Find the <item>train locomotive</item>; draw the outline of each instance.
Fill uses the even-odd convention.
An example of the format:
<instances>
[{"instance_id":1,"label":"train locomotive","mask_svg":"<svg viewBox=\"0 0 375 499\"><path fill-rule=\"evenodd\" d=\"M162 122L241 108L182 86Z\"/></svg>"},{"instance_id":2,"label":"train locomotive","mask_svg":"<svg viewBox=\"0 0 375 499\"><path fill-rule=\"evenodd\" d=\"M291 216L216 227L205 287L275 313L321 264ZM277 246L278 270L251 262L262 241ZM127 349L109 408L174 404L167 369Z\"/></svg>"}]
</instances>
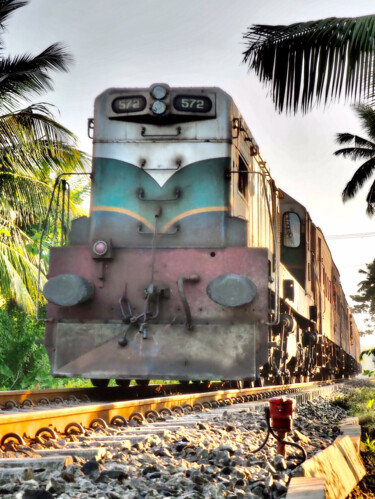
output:
<instances>
[{"instance_id":1,"label":"train locomotive","mask_svg":"<svg viewBox=\"0 0 375 499\"><path fill-rule=\"evenodd\" d=\"M45 343L54 376L90 378L96 386L105 386L111 378L126 386L133 379L146 385L150 379L190 381L229 380L238 387L275 383L280 384L312 379L350 376L358 372L359 343L358 332L340 284L340 277L322 232L312 221L305 207L277 186L255 140L231 97L219 88L172 88L163 83L146 88L110 88L96 98L94 119L88 122L93 136L93 155L90 215L66 222L67 202L53 203L66 238L51 248L49 274L43 292L47 301ZM59 186L63 197L68 182L61 176Z\"/></svg>"}]
</instances>

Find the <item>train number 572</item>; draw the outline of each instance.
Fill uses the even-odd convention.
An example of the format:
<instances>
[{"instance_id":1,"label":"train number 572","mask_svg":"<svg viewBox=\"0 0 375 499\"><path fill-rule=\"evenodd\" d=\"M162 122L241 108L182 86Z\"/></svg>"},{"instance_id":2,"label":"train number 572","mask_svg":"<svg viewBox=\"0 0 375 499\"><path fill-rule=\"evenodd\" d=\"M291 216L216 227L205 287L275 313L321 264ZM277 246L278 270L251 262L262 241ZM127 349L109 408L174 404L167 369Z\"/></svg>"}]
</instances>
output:
<instances>
[{"instance_id":1,"label":"train number 572","mask_svg":"<svg viewBox=\"0 0 375 499\"><path fill-rule=\"evenodd\" d=\"M176 110L187 112L194 112L205 113L209 112L212 108L212 102L210 98L206 97L194 96L178 95L174 100L174 106Z\"/></svg>"},{"instance_id":2,"label":"train number 572","mask_svg":"<svg viewBox=\"0 0 375 499\"><path fill-rule=\"evenodd\" d=\"M199 99L189 98L182 98L181 101L181 107L184 109L190 109L188 110L195 109L199 109L204 110L205 106L203 105L205 104L203 100Z\"/></svg>"}]
</instances>

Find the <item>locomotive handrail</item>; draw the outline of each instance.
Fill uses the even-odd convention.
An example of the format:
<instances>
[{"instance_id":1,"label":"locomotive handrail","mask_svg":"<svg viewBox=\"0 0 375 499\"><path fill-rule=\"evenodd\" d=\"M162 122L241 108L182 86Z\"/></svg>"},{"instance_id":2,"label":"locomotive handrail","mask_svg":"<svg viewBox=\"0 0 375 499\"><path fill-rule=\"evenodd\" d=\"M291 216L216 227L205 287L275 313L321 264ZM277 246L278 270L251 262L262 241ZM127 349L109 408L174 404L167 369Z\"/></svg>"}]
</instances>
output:
<instances>
[{"instance_id":1,"label":"locomotive handrail","mask_svg":"<svg viewBox=\"0 0 375 499\"><path fill-rule=\"evenodd\" d=\"M188 277L179 277L178 282L178 289L180 296L184 309L186 317L186 328L191 331L194 327L192 320L192 317L190 307L186 297L184 287L184 283L187 282L197 283L200 281L200 277L198 274L194 274Z\"/></svg>"},{"instance_id":2,"label":"locomotive handrail","mask_svg":"<svg viewBox=\"0 0 375 499\"><path fill-rule=\"evenodd\" d=\"M138 199L143 200L141 201L154 202L173 201L177 200L181 197L182 193L182 190L178 187L177 186L174 190L174 197L170 198L146 198L145 195L145 191L141 186L137 191Z\"/></svg>"},{"instance_id":3,"label":"locomotive handrail","mask_svg":"<svg viewBox=\"0 0 375 499\"><path fill-rule=\"evenodd\" d=\"M93 139L94 135L94 118L90 118L88 119L87 134L90 139Z\"/></svg>"},{"instance_id":4,"label":"locomotive handrail","mask_svg":"<svg viewBox=\"0 0 375 499\"><path fill-rule=\"evenodd\" d=\"M146 127L142 127L141 132L142 137L155 137L159 138L168 137L176 137L180 135L182 130L180 126L177 126L176 129L176 133L174 134L146 134Z\"/></svg>"},{"instance_id":5,"label":"locomotive handrail","mask_svg":"<svg viewBox=\"0 0 375 499\"><path fill-rule=\"evenodd\" d=\"M49 319L39 317L40 301L39 302L40 294L41 265L42 259L41 257L42 253L42 245L48 224L48 221L56 191L59 187L60 182L61 178L65 176L82 175L89 175L91 178L91 172L66 172L58 175L55 180L51 196L49 202L47 210L46 216L42 225L41 236L40 236L38 256L38 264L37 285L36 308L36 320L45 322ZM67 213L68 225L69 223L69 204L68 205L68 215ZM62 231L61 237L64 238L63 229ZM69 197L68 203L71 203ZM55 234L54 232L53 238L55 238ZM56 220L57 223L57 217Z\"/></svg>"},{"instance_id":6,"label":"locomotive handrail","mask_svg":"<svg viewBox=\"0 0 375 499\"><path fill-rule=\"evenodd\" d=\"M274 319L265 323L267 325L271 326L279 324L280 320L280 302L279 304L280 296L280 274L279 276L280 268L280 258L279 243L277 226L276 215L276 211L275 200L276 198L275 185L273 179L271 182L271 191L275 194L272 198L272 208L274 216L272 218L271 210L269 205L269 201L267 195L265 183L265 174L261 174L264 192L266 200L269 216L271 221L272 233L274 241L275 251L275 285L275 315Z\"/></svg>"},{"instance_id":7,"label":"locomotive handrail","mask_svg":"<svg viewBox=\"0 0 375 499\"><path fill-rule=\"evenodd\" d=\"M316 293L319 297L319 331L321 335L323 332L323 305L322 305L324 301L323 294L323 286L322 288L321 283L316 267L316 259L314 258L312 267L314 274L318 284L318 293Z\"/></svg>"},{"instance_id":8,"label":"locomotive handrail","mask_svg":"<svg viewBox=\"0 0 375 499\"><path fill-rule=\"evenodd\" d=\"M234 118L232 124L232 130L237 130L237 134L236 135L232 134L232 139L234 139L238 138L241 130L241 119L239 118Z\"/></svg>"},{"instance_id":9,"label":"locomotive handrail","mask_svg":"<svg viewBox=\"0 0 375 499\"><path fill-rule=\"evenodd\" d=\"M154 231L154 232L145 231L141 230L143 229L143 224L141 223L139 224L138 225L138 233L144 235L153 235L151 236L158 235L174 235L179 232L180 228L179 224L176 224L174 230L167 232L158 232Z\"/></svg>"}]
</instances>

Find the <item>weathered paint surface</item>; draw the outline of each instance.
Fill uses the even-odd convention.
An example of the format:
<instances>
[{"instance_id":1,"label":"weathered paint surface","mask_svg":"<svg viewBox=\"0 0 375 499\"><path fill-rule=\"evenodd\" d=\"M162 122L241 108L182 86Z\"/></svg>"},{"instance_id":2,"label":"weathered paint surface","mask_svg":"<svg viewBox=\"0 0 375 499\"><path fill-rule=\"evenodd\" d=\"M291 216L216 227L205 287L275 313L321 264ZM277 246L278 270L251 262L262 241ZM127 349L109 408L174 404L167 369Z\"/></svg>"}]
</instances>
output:
<instances>
[{"instance_id":1,"label":"weathered paint surface","mask_svg":"<svg viewBox=\"0 0 375 499\"><path fill-rule=\"evenodd\" d=\"M116 324L60 324L56 326L57 354L54 360L54 373L60 375L69 375L85 377L118 378L121 372L126 373L125 377L140 379L194 379L198 380L256 378L255 354L257 327L251 324L245 324L224 327L220 325L197 325L190 332L182 325L165 325L151 324L147 326L148 338L144 339L135 326ZM124 348L118 344L118 339L126 332L128 343Z\"/></svg>"},{"instance_id":2,"label":"weathered paint surface","mask_svg":"<svg viewBox=\"0 0 375 499\"><path fill-rule=\"evenodd\" d=\"M168 369L164 367L169 359L176 359L176 363L170 373L172 379L179 371L182 377L189 371L191 377L196 372L198 377L207 374L220 379L224 374L231 379L253 376L256 368L254 363L265 362L267 357L267 327L260 323L268 316L268 251L260 249L230 248L212 250L196 249L158 249L155 254L154 281L170 288L169 298L161 298L159 317L146 325L150 337L155 336L157 342L142 339L136 327L134 334L137 341L131 348L126 347L122 350L117 341L127 326L123 324L119 302L126 288L126 297L136 315L142 313L145 302L144 291L151 281L152 249L114 249L113 259L105 262L93 259L89 247L64 247L51 250L51 268L57 276L63 271L82 276L95 285L95 292L92 300L73 307L59 307L50 303L46 315L59 323L48 325L46 344L56 375L73 371L73 363L68 369L65 365L74 358L74 372L89 376L88 365L94 368L95 358L99 369L104 370L98 345L111 340L105 348L108 362L109 349L111 353L111 365L118 369L127 351L133 353L124 368L129 377L147 376L148 371L168 377ZM250 305L234 308L224 307L212 301L206 293L207 285L216 277L225 273L235 273L250 278L257 288L257 295ZM186 317L177 285L178 278L198 273L200 279L198 283L185 283L185 292L195 328L190 332L185 327ZM100 333L105 327L98 327L97 322L114 321L119 324L107 328L108 334ZM183 363L189 351L188 364L196 357L196 366L191 370ZM136 354L138 344L144 345L145 353L143 364L140 356ZM156 351L151 355L150 351L151 345L157 345ZM231 360L225 368L224 356ZM93 330L91 336L81 331ZM153 358L150 367L148 355ZM243 351L242 357L237 356L239 351Z\"/></svg>"},{"instance_id":3,"label":"weathered paint surface","mask_svg":"<svg viewBox=\"0 0 375 499\"><path fill-rule=\"evenodd\" d=\"M173 320L181 322L185 320L177 285L178 277L194 274L200 275L200 281L195 284L185 284L186 295L191 307L193 315L199 322L208 320L254 322L266 319L268 311L268 251L264 249L250 249L245 248L203 249L157 249L155 253L154 272L154 282L165 283L170 289L170 297L161 301L160 317L162 321L168 322ZM63 247L51 249L51 270L50 277L61 274L63 269L68 273L79 275L95 285L95 292L92 300L73 307L60 308L52 304L48 304L47 315L57 320L122 320L119 304L119 299L124 293L126 286L126 296L139 314L144 307L144 291L151 283L152 249L124 249L117 248L113 250L113 259L106 261L95 260L89 247ZM257 296L249 306L234 308L223 307L210 299L206 292L207 285L214 278L225 273L242 275L252 280L257 288Z\"/></svg>"},{"instance_id":4,"label":"weathered paint surface","mask_svg":"<svg viewBox=\"0 0 375 499\"><path fill-rule=\"evenodd\" d=\"M229 209L229 185L224 176L225 169L230 168L230 158L216 158L191 164L174 173L162 187L144 170L127 162L104 158L94 158L94 181L92 190L90 239L95 240L108 235L114 239L116 244L122 246L133 245L136 237L140 238L139 245L150 245L146 235L155 231L166 234L162 244L173 246L183 238L185 243L202 245L202 237L198 241L195 233L179 225L192 216L205 224L206 238L210 234L211 245L224 244L226 218L225 214ZM220 226L210 224L210 218L205 214L216 214L220 221ZM176 230L176 223L181 229L175 235L167 234ZM146 233L139 237L139 224L142 224L141 232ZM197 188L197 179L199 179L199 188Z\"/></svg>"}]
</instances>

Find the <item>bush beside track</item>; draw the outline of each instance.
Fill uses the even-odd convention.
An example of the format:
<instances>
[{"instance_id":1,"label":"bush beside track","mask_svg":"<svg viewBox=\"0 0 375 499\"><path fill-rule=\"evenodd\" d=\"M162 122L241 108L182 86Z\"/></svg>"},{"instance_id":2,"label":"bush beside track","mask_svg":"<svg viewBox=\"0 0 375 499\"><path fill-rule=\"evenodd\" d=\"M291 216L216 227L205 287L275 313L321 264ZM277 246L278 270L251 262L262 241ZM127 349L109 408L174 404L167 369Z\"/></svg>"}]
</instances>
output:
<instances>
[{"instance_id":1,"label":"bush beside track","mask_svg":"<svg viewBox=\"0 0 375 499\"><path fill-rule=\"evenodd\" d=\"M375 498L375 406L374 402L375 398L375 385L369 381L359 382L359 386L354 390L337 397L334 403L346 410L353 416L357 416L362 429L362 437L361 456L366 469L366 475L363 479L347 498L350 499L370 499Z\"/></svg>"}]
</instances>

